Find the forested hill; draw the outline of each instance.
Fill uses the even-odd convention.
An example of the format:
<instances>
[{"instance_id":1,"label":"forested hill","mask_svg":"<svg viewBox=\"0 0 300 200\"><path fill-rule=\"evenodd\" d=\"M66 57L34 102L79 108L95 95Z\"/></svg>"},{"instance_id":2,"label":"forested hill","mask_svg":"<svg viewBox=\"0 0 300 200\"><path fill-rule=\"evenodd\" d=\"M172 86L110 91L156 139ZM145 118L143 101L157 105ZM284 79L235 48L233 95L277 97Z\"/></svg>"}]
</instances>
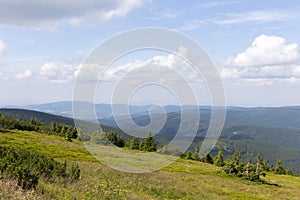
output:
<instances>
[{"instance_id":1,"label":"forested hill","mask_svg":"<svg viewBox=\"0 0 300 200\"><path fill-rule=\"evenodd\" d=\"M16 109L2 108L1 110L0 108L0 113L1 113L6 116L13 117L23 121L28 121L32 118L36 119L46 125L50 125L53 122L55 122L59 124L64 124L74 126L74 120L71 118L55 115L41 112L29 110L21 109Z\"/></svg>"},{"instance_id":2,"label":"forested hill","mask_svg":"<svg viewBox=\"0 0 300 200\"><path fill-rule=\"evenodd\" d=\"M54 122L58 124L62 124L70 126L74 126L74 119L72 118L56 115L51 114L37 111L23 109L9 108L0 108L0 114L4 115L5 116L15 118L21 121L29 122L32 118L37 120L43 124L49 126L50 126L52 122ZM98 126L96 123L85 121L80 120L76 120L81 126L88 127L86 130L90 130L92 131L98 128ZM101 125L102 130L107 131L111 131L109 130L116 131L125 136L125 134L120 130L116 127L113 127L105 125Z\"/></svg>"}]
</instances>

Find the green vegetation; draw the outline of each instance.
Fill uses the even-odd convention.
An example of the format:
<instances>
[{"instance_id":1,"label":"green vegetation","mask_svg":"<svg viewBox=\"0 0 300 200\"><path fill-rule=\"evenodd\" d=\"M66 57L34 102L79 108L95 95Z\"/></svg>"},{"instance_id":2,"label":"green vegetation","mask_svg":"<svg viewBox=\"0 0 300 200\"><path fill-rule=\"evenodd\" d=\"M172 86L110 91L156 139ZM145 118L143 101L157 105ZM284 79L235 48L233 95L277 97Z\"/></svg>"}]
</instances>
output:
<instances>
[{"instance_id":1,"label":"green vegetation","mask_svg":"<svg viewBox=\"0 0 300 200\"><path fill-rule=\"evenodd\" d=\"M48 126L34 119L24 122L19 120L15 121L8 117L3 121L5 122L0 131L0 167L1 171L0 184L0 199L115 199L297 199L300 195L300 178L296 176L290 176L291 170L284 167L281 161L274 167L270 166L261 156L257 155L255 164L250 160L243 162L240 153L236 152L231 158L225 159L221 148L214 158L210 153L202 158L198 158L200 149L197 145L194 152L188 150L184 155L178 148L165 146L159 149L150 132L145 139L132 138L126 139L115 132L97 132L87 135L78 130L79 140L73 138L71 143L65 138L67 133L72 133L70 126L54 123ZM142 174L124 173L111 169L96 159L97 155L91 155L82 143L83 139L94 148L98 148L100 153L109 155L116 163L123 159L120 151L115 151L113 146L108 145L112 143L120 147L126 152L141 153L140 159L124 158L130 165L140 167L141 161L147 160L147 165L157 165L157 160L148 159L152 157L159 157L163 159L176 158L170 155L180 155L182 158L158 171ZM33 130L4 128L11 121L26 127L33 127Z\"/></svg>"},{"instance_id":2,"label":"green vegetation","mask_svg":"<svg viewBox=\"0 0 300 200\"><path fill-rule=\"evenodd\" d=\"M50 126L48 126L42 123L41 122L34 118L30 118L30 120L28 121L22 121L17 119L13 117L7 117L3 115L0 112L0 130L15 130L13 129L21 130L34 131L38 131L42 133L52 134L64 137L69 141L78 137L77 131L75 127L66 125L64 124L57 124L56 122L52 122Z\"/></svg>"},{"instance_id":3,"label":"green vegetation","mask_svg":"<svg viewBox=\"0 0 300 200\"><path fill-rule=\"evenodd\" d=\"M55 179L55 182L41 178L35 190L21 190L15 185L18 183L13 180L0 179L0 196L4 199L109 199L217 199L297 199L300 195L300 178L296 176L280 175L276 175L271 172L267 172L267 176L262 178L271 185L257 183L233 177L222 172L222 168L206 163L190 160L180 159L161 170L150 173L140 174L123 173L112 169L100 163L85 149L81 142L75 140L71 143L59 136L43 134L33 131L29 131L10 130L0 132L0 146L6 146L13 147L17 149L22 148L37 152L64 164L65 159L70 164L76 161L80 169L80 175L77 181L67 181L62 178ZM111 146L101 146L101 148L109 150ZM68 173L71 174L71 166L69 164Z\"/></svg>"},{"instance_id":4,"label":"green vegetation","mask_svg":"<svg viewBox=\"0 0 300 200\"><path fill-rule=\"evenodd\" d=\"M17 184L23 188L21 189L29 189L36 188L38 182L41 177L45 178L48 181L53 181L55 177L62 177L64 178L69 177L73 180L77 180L80 175L80 170L77 164L72 166L69 174L67 171L67 162L60 163L51 159L44 155L34 152L30 152L24 149L17 149L12 147L8 147L0 146L0 175L2 178L15 179L17 180Z\"/></svg>"},{"instance_id":5,"label":"green vegetation","mask_svg":"<svg viewBox=\"0 0 300 200\"><path fill-rule=\"evenodd\" d=\"M141 141L140 142L138 138L130 138L126 141L123 136L119 134L115 131L104 132L99 130L91 133L85 133L81 130L79 130L79 137L81 141L85 142L90 141L96 144L109 145L113 144L114 145L118 147L125 147L132 150L139 150L149 152L154 152L157 150L157 146L151 132L149 132L145 138L141 139Z\"/></svg>"},{"instance_id":6,"label":"green vegetation","mask_svg":"<svg viewBox=\"0 0 300 200\"><path fill-rule=\"evenodd\" d=\"M4 108L0 108L0 114L1 112L4 116L9 117L15 118L21 121L30 121L31 117L32 118L36 119L44 124L49 126L52 122L56 122L58 124L65 124L70 126L74 126L74 120L71 118L69 118L61 116L45 113L32 110L16 109Z\"/></svg>"},{"instance_id":7,"label":"green vegetation","mask_svg":"<svg viewBox=\"0 0 300 200\"><path fill-rule=\"evenodd\" d=\"M265 177L267 171L271 171L277 174L283 174L294 175L293 171L288 168L283 168L282 161L278 160L276 166L273 168L266 163L265 159L263 162L261 155L257 154L256 160L257 159L256 163L252 163L250 158L246 163L246 164L242 162L241 157L241 152L236 152L229 158L224 161L224 158L222 149L219 150L217 155L213 159L213 156L208 152L203 158L199 158L199 153L200 149L197 145L193 154L190 150L184 155L182 157L188 160L200 161L205 163L214 164L219 167L223 167L223 171L227 174L236 176L240 178L252 181L257 182L265 183L265 181L261 179L261 176Z\"/></svg>"},{"instance_id":8,"label":"green vegetation","mask_svg":"<svg viewBox=\"0 0 300 200\"><path fill-rule=\"evenodd\" d=\"M157 150L157 147L153 137L152 136L151 132L150 131L145 139L144 137L141 141L139 150L140 149L142 151L146 151L153 152Z\"/></svg>"}]
</instances>

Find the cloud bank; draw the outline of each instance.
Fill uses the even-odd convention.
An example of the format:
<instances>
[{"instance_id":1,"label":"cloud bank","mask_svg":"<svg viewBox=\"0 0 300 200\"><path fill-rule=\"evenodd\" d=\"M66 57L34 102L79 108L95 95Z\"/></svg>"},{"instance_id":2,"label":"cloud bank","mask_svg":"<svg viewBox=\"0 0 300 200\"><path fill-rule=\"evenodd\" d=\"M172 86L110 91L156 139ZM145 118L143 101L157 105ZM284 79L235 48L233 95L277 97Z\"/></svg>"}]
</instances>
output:
<instances>
[{"instance_id":1,"label":"cloud bank","mask_svg":"<svg viewBox=\"0 0 300 200\"><path fill-rule=\"evenodd\" d=\"M51 62L49 63L45 63L40 69L40 74L39 72L40 78L41 78L50 82L57 83L66 83L73 80L76 76L76 72L78 69L78 68L68 64L62 64L64 63L56 64Z\"/></svg>"},{"instance_id":2,"label":"cloud bank","mask_svg":"<svg viewBox=\"0 0 300 200\"><path fill-rule=\"evenodd\" d=\"M90 25L96 23L110 20L114 18L125 16L133 10L142 6L142 0L88 0L83 1L77 0L67 0L61 1L45 0L41 1L37 0L23 0L18 2L10 0L2 0L0 3L0 24L5 25L27 26L49 28L57 26L63 23L65 23L76 26L83 25Z\"/></svg>"}]
</instances>

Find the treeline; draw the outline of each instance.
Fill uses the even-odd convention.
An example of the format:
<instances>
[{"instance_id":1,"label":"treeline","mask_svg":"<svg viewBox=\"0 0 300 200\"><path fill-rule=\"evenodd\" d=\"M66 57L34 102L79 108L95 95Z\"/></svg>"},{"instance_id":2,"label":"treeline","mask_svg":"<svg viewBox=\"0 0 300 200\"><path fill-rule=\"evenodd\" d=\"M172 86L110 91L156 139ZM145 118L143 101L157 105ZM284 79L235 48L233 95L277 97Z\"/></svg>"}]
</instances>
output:
<instances>
[{"instance_id":1,"label":"treeline","mask_svg":"<svg viewBox=\"0 0 300 200\"><path fill-rule=\"evenodd\" d=\"M17 180L18 185L25 189L35 189L38 184L40 178L43 178L47 181L53 181L57 178L61 178L71 180L71 181L78 180L80 175L80 169L78 165L74 164L68 169L66 162L62 163L56 161L47 157L47 156L34 152L30 152L24 149L20 149L9 147L0 146L0 177L10 179Z\"/></svg>"},{"instance_id":2,"label":"treeline","mask_svg":"<svg viewBox=\"0 0 300 200\"><path fill-rule=\"evenodd\" d=\"M266 160L263 160L260 154L257 154L255 163L250 159L244 163L241 158L240 152L235 152L230 158L224 159L223 152L222 150L219 150L217 155L214 157L210 154L205 154L207 155L200 159L199 154L200 149L197 145L193 154L190 150L185 155L181 156L186 159L194 160L208 163L213 164L217 166L222 167L223 171L227 174L233 175L247 180L258 182L263 182L260 176L266 176L266 172L272 172L276 174L290 175L294 175L293 171L289 168L284 167L281 160L278 160L275 166L273 167L268 164Z\"/></svg>"},{"instance_id":3,"label":"treeline","mask_svg":"<svg viewBox=\"0 0 300 200\"><path fill-rule=\"evenodd\" d=\"M60 136L65 138L70 141L77 138L79 136L75 127L63 124L57 124L56 122L52 122L50 126L48 126L33 118L32 117L29 121L25 121L19 120L13 117L7 117L3 115L0 112L0 131L1 129L10 130L14 130L14 129L26 131L38 131L41 133L51 134Z\"/></svg>"},{"instance_id":4,"label":"treeline","mask_svg":"<svg viewBox=\"0 0 300 200\"><path fill-rule=\"evenodd\" d=\"M114 131L105 132L97 131L90 134L83 133L83 131L79 130L79 139L82 141L90 141L97 144L108 145L112 144L122 148L125 147L132 150L138 150L151 152L155 152L158 148L157 144L156 143L150 131L145 138L140 139L136 137L127 139L127 140L121 135Z\"/></svg>"}]
</instances>

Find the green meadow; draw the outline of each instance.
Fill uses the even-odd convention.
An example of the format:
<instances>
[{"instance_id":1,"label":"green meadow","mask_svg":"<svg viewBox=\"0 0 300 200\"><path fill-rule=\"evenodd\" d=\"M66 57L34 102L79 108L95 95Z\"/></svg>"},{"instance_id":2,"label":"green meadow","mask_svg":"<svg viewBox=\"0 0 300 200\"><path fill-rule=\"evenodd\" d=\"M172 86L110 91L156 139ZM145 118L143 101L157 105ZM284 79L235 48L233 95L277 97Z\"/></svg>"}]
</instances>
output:
<instances>
[{"instance_id":1,"label":"green meadow","mask_svg":"<svg viewBox=\"0 0 300 200\"><path fill-rule=\"evenodd\" d=\"M163 158L164 155L153 153L149 154L139 155L139 160L134 157L128 158L126 163L121 153L125 155L127 150L121 152L112 150L112 146L98 146L99 152L92 155L80 141L74 140L70 142L59 136L42 134L37 132L12 130L10 131L0 131L0 145L26 149L30 151L36 151L58 161L72 163L78 163L81 170L81 174L79 180L75 181L70 181L58 178L54 181L48 181L41 178L35 190L23 190L19 188L14 180L0 179L0 199L146 199L246 199L300 199L300 176L276 175L272 173L268 173L264 179L268 184L258 183L240 179L223 173L221 168L205 163L190 160L178 159L173 163L161 169L148 173L129 173L113 169L102 163L110 162L114 164L119 163L139 167L141 163L146 163L150 166L156 166L160 159L165 160L170 160L175 159L167 156ZM89 148L97 148L97 146L89 146ZM154 155L157 159L150 160ZM106 160L103 155L109 155ZM100 159L96 159L97 155Z\"/></svg>"}]
</instances>

